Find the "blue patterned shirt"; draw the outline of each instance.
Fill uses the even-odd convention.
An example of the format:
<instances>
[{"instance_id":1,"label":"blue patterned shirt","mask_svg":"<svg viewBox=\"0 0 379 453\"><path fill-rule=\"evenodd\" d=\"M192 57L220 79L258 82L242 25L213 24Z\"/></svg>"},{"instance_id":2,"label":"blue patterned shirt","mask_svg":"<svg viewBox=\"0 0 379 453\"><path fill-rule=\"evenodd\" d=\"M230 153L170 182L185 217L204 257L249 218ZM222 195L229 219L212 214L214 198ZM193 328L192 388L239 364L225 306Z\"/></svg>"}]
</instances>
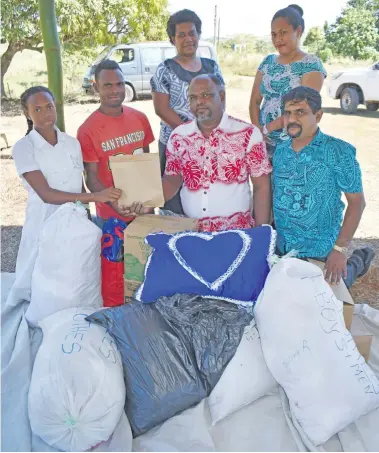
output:
<instances>
[{"instance_id":1,"label":"blue patterned shirt","mask_svg":"<svg viewBox=\"0 0 379 453\"><path fill-rule=\"evenodd\" d=\"M272 175L273 191L273 206L275 225L277 232L277 245L281 253L287 253L292 250L298 250L298 257L305 257L324 258L329 254L339 234L343 218L344 204L341 199L342 193L358 193L363 191L360 167L356 159L356 149L348 143L318 131L312 141L299 152L295 152L292 147L292 140L288 140L277 147L273 159L273 171Z\"/></svg>"},{"instance_id":2,"label":"blue patterned shirt","mask_svg":"<svg viewBox=\"0 0 379 453\"><path fill-rule=\"evenodd\" d=\"M313 55L306 55L301 60L288 64L281 64L277 62L278 55L271 54L264 59L258 68L262 74L262 81L260 85L260 92L263 99L263 103L260 112L260 124L265 125L278 118L282 115L282 97L292 89L302 85L302 77L306 74L312 72L321 72L325 78L327 74L320 59ZM274 145L278 145L284 139L289 137L280 130L275 130L268 135Z\"/></svg>"},{"instance_id":3,"label":"blue patterned shirt","mask_svg":"<svg viewBox=\"0 0 379 453\"><path fill-rule=\"evenodd\" d=\"M173 59L167 59L158 66L156 71L150 82L151 87L153 92L168 94L170 98L170 106L179 116L185 122L192 121L195 115L191 114L188 97L188 88L192 79L198 75L211 73L217 76L224 85L224 81L219 66L215 61L207 58L201 58L202 68L197 72L192 72L184 69ZM166 145L173 129L162 121L159 141Z\"/></svg>"}]
</instances>

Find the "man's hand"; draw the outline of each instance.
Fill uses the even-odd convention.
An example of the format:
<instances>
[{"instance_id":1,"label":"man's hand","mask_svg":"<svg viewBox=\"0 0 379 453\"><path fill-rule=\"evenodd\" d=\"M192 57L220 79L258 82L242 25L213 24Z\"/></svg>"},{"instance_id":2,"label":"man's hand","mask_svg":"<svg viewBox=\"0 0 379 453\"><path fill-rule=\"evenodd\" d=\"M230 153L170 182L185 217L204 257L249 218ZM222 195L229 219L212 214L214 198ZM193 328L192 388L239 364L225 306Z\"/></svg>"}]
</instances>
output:
<instances>
[{"instance_id":1,"label":"man's hand","mask_svg":"<svg viewBox=\"0 0 379 453\"><path fill-rule=\"evenodd\" d=\"M142 202L136 202L131 205L132 206L125 207L125 209L129 214L136 215L142 215L147 214L154 213L154 208L148 207L144 207Z\"/></svg>"},{"instance_id":2,"label":"man's hand","mask_svg":"<svg viewBox=\"0 0 379 453\"><path fill-rule=\"evenodd\" d=\"M123 217L127 217L131 215L131 213L129 209L127 207L118 205L118 202L113 202L112 201L111 206L119 215Z\"/></svg>"},{"instance_id":3,"label":"man's hand","mask_svg":"<svg viewBox=\"0 0 379 453\"><path fill-rule=\"evenodd\" d=\"M326 271L325 275L325 279L328 281L330 279L331 284L340 283L341 277L346 278L347 274L347 258L345 254L334 249L333 249L328 256L325 266Z\"/></svg>"}]
</instances>

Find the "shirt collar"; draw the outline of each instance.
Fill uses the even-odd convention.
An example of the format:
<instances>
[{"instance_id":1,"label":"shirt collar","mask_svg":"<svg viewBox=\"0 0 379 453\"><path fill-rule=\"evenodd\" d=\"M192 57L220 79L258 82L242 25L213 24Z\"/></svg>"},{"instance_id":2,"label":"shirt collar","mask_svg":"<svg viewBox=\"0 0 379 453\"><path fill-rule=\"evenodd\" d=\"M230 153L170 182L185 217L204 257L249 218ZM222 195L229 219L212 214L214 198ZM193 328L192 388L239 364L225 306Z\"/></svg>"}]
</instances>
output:
<instances>
[{"instance_id":1,"label":"shirt collar","mask_svg":"<svg viewBox=\"0 0 379 453\"><path fill-rule=\"evenodd\" d=\"M312 139L310 143L309 143L300 150L300 153L308 148L319 147L322 143L324 138L324 134L321 131L319 127L315 135ZM291 138L290 143L290 148L293 149L292 145L292 141L293 141Z\"/></svg>"},{"instance_id":2,"label":"shirt collar","mask_svg":"<svg viewBox=\"0 0 379 453\"><path fill-rule=\"evenodd\" d=\"M28 134L32 141L34 146L37 148L41 148L47 145L49 143L34 129ZM57 126L54 126L55 131L56 129L57 135L57 144L62 142L65 140L64 135L58 128Z\"/></svg>"}]
</instances>

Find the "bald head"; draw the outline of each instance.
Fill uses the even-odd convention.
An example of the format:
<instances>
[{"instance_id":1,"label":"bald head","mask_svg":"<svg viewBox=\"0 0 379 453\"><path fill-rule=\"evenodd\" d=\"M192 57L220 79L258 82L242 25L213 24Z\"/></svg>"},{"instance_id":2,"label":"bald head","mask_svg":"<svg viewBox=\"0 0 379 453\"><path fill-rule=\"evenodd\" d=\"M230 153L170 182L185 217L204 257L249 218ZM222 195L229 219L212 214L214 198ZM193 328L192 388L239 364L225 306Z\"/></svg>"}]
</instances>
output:
<instances>
[{"instance_id":1,"label":"bald head","mask_svg":"<svg viewBox=\"0 0 379 453\"><path fill-rule=\"evenodd\" d=\"M223 114L225 99L225 92L223 84L217 76L213 74L202 74L193 79L189 87L189 91L188 95L189 99L191 112L194 114L199 124L206 122L212 122L220 120Z\"/></svg>"},{"instance_id":2,"label":"bald head","mask_svg":"<svg viewBox=\"0 0 379 453\"><path fill-rule=\"evenodd\" d=\"M218 77L214 74L202 74L197 76L193 79L192 80L191 84L197 81L206 80L213 82L219 89L224 89L224 86L222 82L219 77Z\"/></svg>"}]
</instances>

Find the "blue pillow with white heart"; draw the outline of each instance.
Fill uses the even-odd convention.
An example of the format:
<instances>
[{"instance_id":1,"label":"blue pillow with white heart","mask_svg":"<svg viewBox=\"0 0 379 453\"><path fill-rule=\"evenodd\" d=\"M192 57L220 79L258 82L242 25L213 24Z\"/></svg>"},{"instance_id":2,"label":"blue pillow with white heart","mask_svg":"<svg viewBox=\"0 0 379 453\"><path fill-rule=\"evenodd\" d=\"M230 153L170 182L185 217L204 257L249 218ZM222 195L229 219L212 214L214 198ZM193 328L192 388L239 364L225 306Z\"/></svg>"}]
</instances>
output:
<instances>
[{"instance_id":1,"label":"blue pillow with white heart","mask_svg":"<svg viewBox=\"0 0 379 453\"><path fill-rule=\"evenodd\" d=\"M171 235L164 233L154 233L147 236L144 243L151 245L153 250L147 262L145 269L145 280L136 293L136 299L145 303L151 303L164 296L170 297L177 293L188 294L195 294L205 297L210 297L251 306L257 299L263 287L270 269L268 260L274 254L276 242L276 233L268 224L257 228L242 230L232 230L212 233L192 232L175 233Z\"/></svg>"}]
</instances>

